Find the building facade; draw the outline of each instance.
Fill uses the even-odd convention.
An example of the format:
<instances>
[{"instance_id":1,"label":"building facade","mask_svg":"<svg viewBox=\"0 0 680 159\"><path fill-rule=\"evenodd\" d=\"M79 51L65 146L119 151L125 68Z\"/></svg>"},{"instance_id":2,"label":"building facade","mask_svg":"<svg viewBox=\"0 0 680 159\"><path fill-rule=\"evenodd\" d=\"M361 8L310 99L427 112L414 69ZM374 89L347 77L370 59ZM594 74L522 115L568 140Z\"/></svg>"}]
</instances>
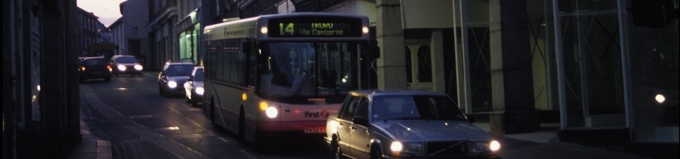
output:
<instances>
[{"instance_id":1,"label":"building facade","mask_svg":"<svg viewBox=\"0 0 680 159\"><path fill-rule=\"evenodd\" d=\"M86 11L81 8L77 8L80 12L78 20L79 20L82 25L82 44L81 44L83 52L80 56L86 56L90 55L88 50L90 50L92 44L97 43L98 35L98 31L97 24L101 22L98 21L98 17L94 15L94 13Z\"/></svg>"},{"instance_id":2,"label":"building facade","mask_svg":"<svg viewBox=\"0 0 680 159\"><path fill-rule=\"evenodd\" d=\"M123 16L115 21L111 25L107 27L110 30L112 43L113 43L116 49L114 54L117 55L124 55L127 51L127 49L125 43L125 28L123 24Z\"/></svg>"},{"instance_id":3,"label":"building facade","mask_svg":"<svg viewBox=\"0 0 680 159\"><path fill-rule=\"evenodd\" d=\"M179 61L189 61L193 62L198 65L202 65L202 52L200 51L202 27L202 16L201 12L202 0L177 0L178 6L178 22L176 25L178 40L178 45Z\"/></svg>"},{"instance_id":4,"label":"building facade","mask_svg":"<svg viewBox=\"0 0 680 159\"><path fill-rule=\"evenodd\" d=\"M151 70L160 70L166 61L178 61L179 57L177 51L179 47L176 42L178 41L178 36L176 32L175 24L177 24L178 18L177 0L152 0L150 6L149 10L153 16L150 22L146 26L149 35L150 53L149 64Z\"/></svg>"},{"instance_id":5,"label":"building facade","mask_svg":"<svg viewBox=\"0 0 680 159\"><path fill-rule=\"evenodd\" d=\"M126 55L132 55L136 57L141 61L144 68L149 68L150 63L147 59L149 56L149 47L148 32L146 29L147 24L149 23L149 19L151 13L148 10L150 4L149 0L130 0L123 2L119 5L122 16L122 22L121 24L123 28L123 43L121 44L125 46L125 51L120 53Z\"/></svg>"}]
</instances>

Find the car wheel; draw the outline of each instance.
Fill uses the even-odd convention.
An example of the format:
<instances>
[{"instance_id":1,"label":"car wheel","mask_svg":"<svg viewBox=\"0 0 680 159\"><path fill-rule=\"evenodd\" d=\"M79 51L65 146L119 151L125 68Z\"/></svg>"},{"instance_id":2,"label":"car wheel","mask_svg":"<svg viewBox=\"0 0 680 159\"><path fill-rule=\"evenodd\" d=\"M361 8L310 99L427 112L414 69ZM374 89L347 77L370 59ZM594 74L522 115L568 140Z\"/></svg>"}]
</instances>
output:
<instances>
[{"instance_id":1,"label":"car wheel","mask_svg":"<svg viewBox=\"0 0 680 159\"><path fill-rule=\"evenodd\" d=\"M193 99L192 97L191 103L193 107L199 107L198 102L195 97Z\"/></svg>"},{"instance_id":2,"label":"car wheel","mask_svg":"<svg viewBox=\"0 0 680 159\"><path fill-rule=\"evenodd\" d=\"M333 134L333 138L331 142L331 150L333 153L335 159L344 159L347 158L343 156L343 153L340 147L337 139L337 135Z\"/></svg>"},{"instance_id":3,"label":"car wheel","mask_svg":"<svg viewBox=\"0 0 680 159\"><path fill-rule=\"evenodd\" d=\"M159 93L160 95L164 95L164 92L161 86L158 87Z\"/></svg>"},{"instance_id":4,"label":"car wheel","mask_svg":"<svg viewBox=\"0 0 680 159\"><path fill-rule=\"evenodd\" d=\"M382 151L375 146L375 147L372 148L370 154L371 154L370 158L373 159L382 159Z\"/></svg>"}]
</instances>

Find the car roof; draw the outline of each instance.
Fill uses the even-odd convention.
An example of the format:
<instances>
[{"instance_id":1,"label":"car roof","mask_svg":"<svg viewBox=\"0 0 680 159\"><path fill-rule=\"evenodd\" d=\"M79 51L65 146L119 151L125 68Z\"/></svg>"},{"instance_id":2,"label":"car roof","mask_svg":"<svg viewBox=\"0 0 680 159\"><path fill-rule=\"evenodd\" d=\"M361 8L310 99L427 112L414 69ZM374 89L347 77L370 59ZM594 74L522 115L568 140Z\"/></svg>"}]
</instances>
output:
<instances>
[{"instance_id":1,"label":"car roof","mask_svg":"<svg viewBox=\"0 0 680 159\"><path fill-rule=\"evenodd\" d=\"M172 65L179 65L177 64L182 65L196 65L194 63L188 62L165 62Z\"/></svg>"},{"instance_id":2,"label":"car roof","mask_svg":"<svg viewBox=\"0 0 680 159\"><path fill-rule=\"evenodd\" d=\"M100 56L93 56L91 57L84 57L83 60L92 59L104 59L104 57Z\"/></svg>"},{"instance_id":3,"label":"car roof","mask_svg":"<svg viewBox=\"0 0 680 159\"><path fill-rule=\"evenodd\" d=\"M368 89L366 90L356 90L350 91L350 94L357 95L375 96L392 95L431 95L444 96L448 96L447 94L439 92L430 91L416 90L396 89Z\"/></svg>"}]
</instances>

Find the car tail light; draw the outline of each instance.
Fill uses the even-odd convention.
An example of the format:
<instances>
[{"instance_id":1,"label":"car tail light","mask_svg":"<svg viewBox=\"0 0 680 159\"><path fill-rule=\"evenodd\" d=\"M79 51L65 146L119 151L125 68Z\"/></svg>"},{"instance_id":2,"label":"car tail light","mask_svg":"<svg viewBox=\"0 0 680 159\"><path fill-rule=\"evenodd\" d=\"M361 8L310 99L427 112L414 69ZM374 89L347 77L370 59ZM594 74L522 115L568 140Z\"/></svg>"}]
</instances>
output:
<instances>
[{"instance_id":1,"label":"car tail light","mask_svg":"<svg viewBox=\"0 0 680 159\"><path fill-rule=\"evenodd\" d=\"M86 69L86 67L85 66L81 66L80 69L83 73Z\"/></svg>"},{"instance_id":2,"label":"car tail light","mask_svg":"<svg viewBox=\"0 0 680 159\"><path fill-rule=\"evenodd\" d=\"M112 72L112 69L111 65L107 65L106 68L109 72Z\"/></svg>"}]
</instances>

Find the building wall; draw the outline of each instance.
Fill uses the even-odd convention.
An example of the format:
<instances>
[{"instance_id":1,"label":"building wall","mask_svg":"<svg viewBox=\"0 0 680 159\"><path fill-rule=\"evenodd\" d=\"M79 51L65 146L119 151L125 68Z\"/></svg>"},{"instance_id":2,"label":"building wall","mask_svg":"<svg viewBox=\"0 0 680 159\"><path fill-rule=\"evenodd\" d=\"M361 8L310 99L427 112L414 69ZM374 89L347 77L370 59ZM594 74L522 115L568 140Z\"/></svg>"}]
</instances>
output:
<instances>
[{"instance_id":1,"label":"building wall","mask_svg":"<svg viewBox=\"0 0 680 159\"><path fill-rule=\"evenodd\" d=\"M63 0L55 1L24 0L20 1L9 0L3 2L3 35L8 35L3 37L3 79L8 82L3 88L3 158L64 158L80 140L79 127L79 96L77 68L77 59L78 53L82 52L82 24L79 17L80 13L74 1L67 1Z\"/></svg>"},{"instance_id":2,"label":"building wall","mask_svg":"<svg viewBox=\"0 0 680 159\"><path fill-rule=\"evenodd\" d=\"M150 61L146 60L149 56L148 41L148 33L145 26L149 23L149 0L132 0L121 3L121 9L123 17L122 19L123 21L122 25L124 29L124 33L123 35L125 39L123 43L126 48L122 54L126 54L135 56L142 61L144 68L149 68ZM125 18L127 17L135 17L133 18Z\"/></svg>"}]
</instances>

